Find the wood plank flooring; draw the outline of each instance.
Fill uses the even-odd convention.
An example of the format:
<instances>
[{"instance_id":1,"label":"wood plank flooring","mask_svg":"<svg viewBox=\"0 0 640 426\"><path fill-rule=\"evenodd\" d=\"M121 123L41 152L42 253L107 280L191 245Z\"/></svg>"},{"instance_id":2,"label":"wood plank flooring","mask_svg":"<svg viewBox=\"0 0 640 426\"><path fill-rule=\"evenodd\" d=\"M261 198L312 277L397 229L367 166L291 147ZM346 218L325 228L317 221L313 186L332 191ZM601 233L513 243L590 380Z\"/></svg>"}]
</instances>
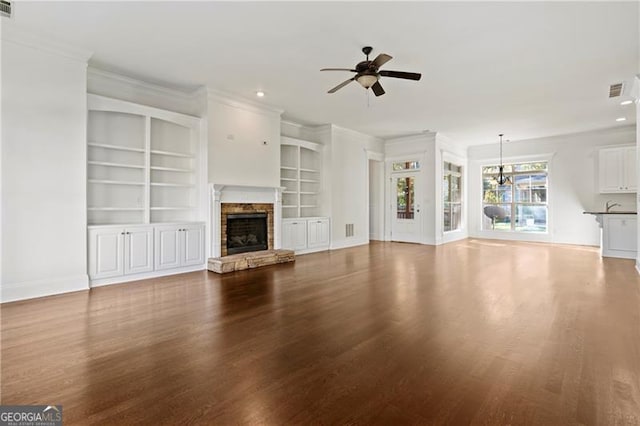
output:
<instances>
[{"instance_id":1,"label":"wood plank flooring","mask_svg":"<svg viewBox=\"0 0 640 426\"><path fill-rule=\"evenodd\" d=\"M438 247L396 243L383 243L297 257L297 262L223 275L201 272L99 288L90 291L1 305L1 404L63 404L65 424L463 424L496 424L593 425L640 424L640 279L631 260L600 259L595 248L481 240L466 240Z\"/></svg>"}]
</instances>

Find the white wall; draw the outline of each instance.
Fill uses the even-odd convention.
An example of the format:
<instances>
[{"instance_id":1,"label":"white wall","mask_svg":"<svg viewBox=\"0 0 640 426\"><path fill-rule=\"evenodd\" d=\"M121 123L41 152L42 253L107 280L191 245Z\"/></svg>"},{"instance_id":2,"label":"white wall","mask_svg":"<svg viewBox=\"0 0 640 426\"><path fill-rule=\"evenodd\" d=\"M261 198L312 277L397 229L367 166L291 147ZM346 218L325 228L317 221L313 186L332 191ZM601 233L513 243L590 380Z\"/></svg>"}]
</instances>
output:
<instances>
[{"instance_id":1,"label":"white wall","mask_svg":"<svg viewBox=\"0 0 640 426\"><path fill-rule=\"evenodd\" d=\"M354 131L336 126L331 126L330 164L328 164L329 170L331 206L332 238L331 249L353 246L368 243L369 239L369 214L368 209L369 187L369 167L367 151L382 153L383 149L383 140ZM346 238L345 229L347 224L354 224L354 235Z\"/></svg>"},{"instance_id":2,"label":"white wall","mask_svg":"<svg viewBox=\"0 0 640 426\"><path fill-rule=\"evenodd\" d=\"M280 111L261 107L210 94L208 100L208 177L208 183L258 186L280 187Z\"/></svg>"},{"instance_id":3,"label":"white wall","mask_svg":"<svg viewBox=\"0 0 640 426\"><path fill-rule=\"evenodd\" d=\"M470 235L477 237L514 239L588 245L599 245L599 228L593 215L584 215L582 211L603 210L605 202L610 199L622 204L622 209L634 210L636 205L635 196L631 194L598 194L597 171L598 149L605 146L635 143L635 126L625 126L610 129L522 141L505 143L503 148L504 162L508 162L539 158L546 155L551 157L549 168L549 235L508 233L481 229L482 214L482 195L481 168L483 164L498 164L499 144L470 147L468 151L469 163L469 199Z\"/></svg>"},{"instance_id":4,"label":"white wall","mask_svg":"<svg viewBox=\"0 0 640 426\"><path fill-rule=\"evenodd\" d=\"M88 56L82 57L45 50L47 43L37 43L32 47L7 34L3 26L2 55L2 251L1 301L9 301L88 288L86 241L86 62Z\"/></svg>"},{"instance_id":5,"label":"white wall","mask_svg":"<svg viewBox=\"0 0 640 426\"><path fill-rule=\"evenodd\" d=\"M378 161L369 159L369 240L384 240L384 161Z\"/></svg>"}]
</instances>

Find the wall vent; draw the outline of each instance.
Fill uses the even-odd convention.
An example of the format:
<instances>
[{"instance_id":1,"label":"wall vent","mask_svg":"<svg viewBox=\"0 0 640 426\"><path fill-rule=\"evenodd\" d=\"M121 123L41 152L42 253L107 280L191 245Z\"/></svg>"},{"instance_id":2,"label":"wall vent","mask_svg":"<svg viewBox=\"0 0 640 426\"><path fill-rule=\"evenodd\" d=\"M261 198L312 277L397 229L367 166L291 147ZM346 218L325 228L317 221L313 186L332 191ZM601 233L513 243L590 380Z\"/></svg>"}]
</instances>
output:
<instances>
[{"instance_id":1,"label":"wall vent","mask_svg":"<svg viewBox=\"0 0 640 426\"><path fill-rule=\"evenodd\" d=\"M612 98L621 96L623 89L623 83L616 83L618 84L614 84L610 85L609 92L609 98Z\"/></svg>"},{"instance_id":2,"label":"wall vent","mask_svg":"<svg viewBox=\"0 0 640 426\"><path fill-rule=\"evenodd\" d=\"M9 17L10 19L11 15L12 6L11 8L11 2L6 0L0 0L0 16Z\"/></svg>"},{"instance_id":3,"label":"wall vent","mask_svg":"<svg viewBox=\"0 0 640 426\"><path fill-rule=\"evenodd\" d=\"M354 235L354 224L346 224L345 227L345 236L348 237L353 237Z\"/></svg>"}]
</instances>

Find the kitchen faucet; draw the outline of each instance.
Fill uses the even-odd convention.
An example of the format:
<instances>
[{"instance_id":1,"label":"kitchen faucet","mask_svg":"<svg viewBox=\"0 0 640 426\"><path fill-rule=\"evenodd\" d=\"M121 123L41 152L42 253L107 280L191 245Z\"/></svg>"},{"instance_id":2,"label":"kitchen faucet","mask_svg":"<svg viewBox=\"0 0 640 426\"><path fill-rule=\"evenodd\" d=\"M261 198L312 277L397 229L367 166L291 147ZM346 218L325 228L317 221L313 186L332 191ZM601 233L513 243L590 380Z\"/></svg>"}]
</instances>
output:
<instances>
[{"instance_id":1,"label":"kitchen faucet","mask_svg":"<svg viewBox=\"0 0 640 426\"><path fill-rule=\"evenodd\" d=\"M621 206L621 204L617 203L613 203L612 200L610 200L606 202L606 212L608 213L610 210L611 209L616 206Z\"/></svg>"}]
</instances>

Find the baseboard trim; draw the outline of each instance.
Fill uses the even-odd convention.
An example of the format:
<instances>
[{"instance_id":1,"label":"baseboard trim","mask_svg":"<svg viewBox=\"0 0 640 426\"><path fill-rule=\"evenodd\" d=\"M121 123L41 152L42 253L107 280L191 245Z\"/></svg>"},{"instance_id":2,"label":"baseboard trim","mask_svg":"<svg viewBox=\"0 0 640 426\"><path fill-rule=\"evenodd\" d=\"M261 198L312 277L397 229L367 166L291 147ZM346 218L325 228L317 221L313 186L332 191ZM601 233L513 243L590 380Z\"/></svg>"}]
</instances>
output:
<instances>
[{"instance_id":1,"label":"baseboard trim","mask_svg":"<svg viewBox=\"0 0 640 426\"><path fill-rule=\"evenodd\" d=\"M194 266L162 270L145 273L100 279L90 281L90 287L92 288L110 285L125 283L147 279L173 275L204 270L206 269L206 265L195 265Z\"/></svg>"},{"instance_id":2,"label":"baseboard trim","mask_svg":"<svg viewBox=\"0 0 640 426\"><path fill-rule=\"evenodd\" d=\"M365 240L357 239L359 240L341 240L336 242L332 242L330 248L330 250L335 250L353 247L362 245L366 245L369 243L369 239Z\"/></svg>"},{"instance_id":3,"label":"baseboard trim","mask_svg":"<svg viewBox=\"0 0 640 426\"><path fill-rule=\"evenodd\" d=\"M4 303L66 293L89 289L89 280L87 274L74 276L57 278L50 278L38 280L9 283L3 283L0 293L0 302Z\"/></svg>"}]
</instances>

